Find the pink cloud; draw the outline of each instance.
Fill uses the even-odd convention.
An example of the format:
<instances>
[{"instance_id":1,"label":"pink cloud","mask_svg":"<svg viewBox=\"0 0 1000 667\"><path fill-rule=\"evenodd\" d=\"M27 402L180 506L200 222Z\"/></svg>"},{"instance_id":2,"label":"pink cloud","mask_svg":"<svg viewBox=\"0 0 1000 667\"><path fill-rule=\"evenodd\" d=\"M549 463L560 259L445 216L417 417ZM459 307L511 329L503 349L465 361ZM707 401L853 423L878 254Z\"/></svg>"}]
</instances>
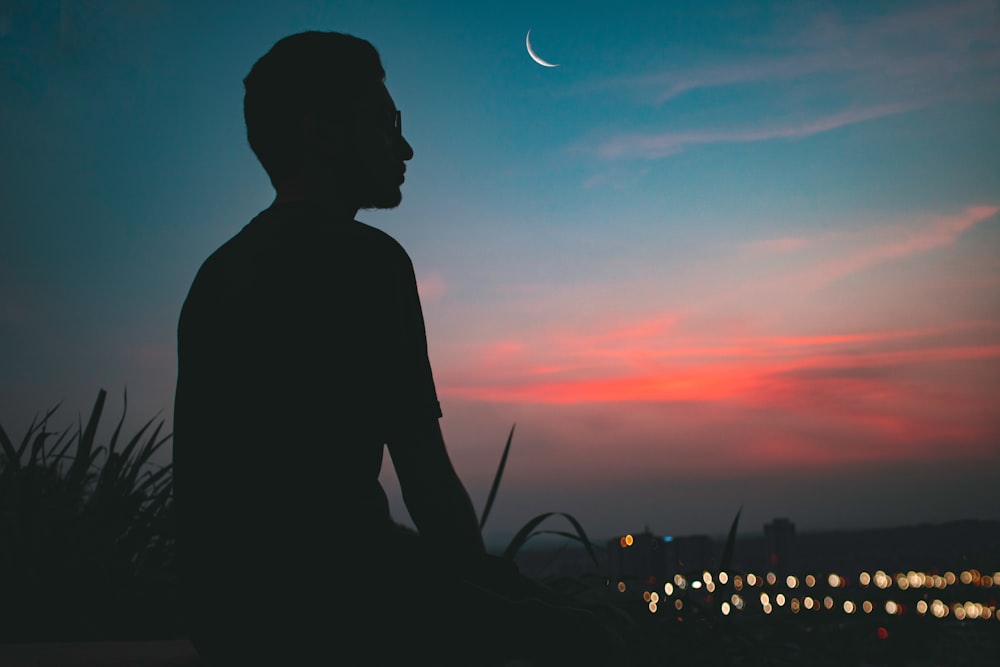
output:
<instances>
[{"instance_id":1,"label":"pink cloud","mask_svg":"<svg viewBox=\"0 0 1000 667\"><path fill-rule=\"evenodd\" d=\"M962 234L976 225L992 219L1000 210L1000 206L992 205L970 206L960 213L948 216L934 216L904 225L897 225L887 229L876 228L865 234L855 235L853 247L841 249L837 256L819 262L816 266L805 271L804 280L814 287L821 286L848 275L886 263L954 244Z\"/></svg>"},{"instance_id":2,"label":"pink cloud","mask_svg":"<svg viewBox=\"0 0 1000 667\"><path fill-rule=\"evenodd\" d=\"M423 303L431 303L442 299L448 291L448 287L445 281L439 272L431 272L418 278L417 283L418 292Z\"/></svg>"},{"instance_id":3,"label":"pink cloud","mask_svg":"<svg viewBox=\"0 0 1000 667\"><path fill-rule=\"evenodd\" d=\"M802 249L810 245L812 240L802 237L783 237L779 238L763 240L750 243L750 249L755 252L761 252L769 254L782 254L791 252Z\"/></svg>"}]
</instances>

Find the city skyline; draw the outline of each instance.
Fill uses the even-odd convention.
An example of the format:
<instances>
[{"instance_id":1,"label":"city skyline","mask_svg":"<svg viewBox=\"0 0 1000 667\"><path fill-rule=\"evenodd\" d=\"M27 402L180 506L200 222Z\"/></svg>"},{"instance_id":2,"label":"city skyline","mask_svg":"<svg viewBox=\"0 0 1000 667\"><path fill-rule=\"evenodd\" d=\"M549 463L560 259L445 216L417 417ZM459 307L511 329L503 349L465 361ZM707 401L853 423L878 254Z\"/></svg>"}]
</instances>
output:
<instances>
[{"instance_id":1,"label":"city skyline","mask_svg":"<svg viewBox=\"0 0 1000 667\"><path fill-rule=\"evenodd\" d=\"M200 262L271 203L273 192L244 139L241 80L277 38L308 29L345 31L370 40L380 52L407 139L414 147L400 208L357 215L401 241L415 263L448 450L479 511L483 507L509 431L516 424L509 461L486 530L488 540L501 541L538 513L569 512L595 537L649 526L670 533L723 534L741 506L744 525L758 525L792 510L800 525L844 529L999 516L1000 499L1000 127L1000 10L989 0L902 3L639 2L601 8L561 2L458 8L447 3L247 2L84 3L51 1L0 6L0 206L0 425L18 439L34 416L61 402L51 424L63 427L88 414L101 387L109 392L101 433L112 431L128 391L128 424L139 425L158 413L171 429L176 367L175 323ZM409 521L387 456L382 476L397 520ZM527 31L537 55L557 68L539 65L526 50ZM567 529L555 516L543 528ZM329 427L315 415L317 434Z\"/></svg>"}]
</instances>

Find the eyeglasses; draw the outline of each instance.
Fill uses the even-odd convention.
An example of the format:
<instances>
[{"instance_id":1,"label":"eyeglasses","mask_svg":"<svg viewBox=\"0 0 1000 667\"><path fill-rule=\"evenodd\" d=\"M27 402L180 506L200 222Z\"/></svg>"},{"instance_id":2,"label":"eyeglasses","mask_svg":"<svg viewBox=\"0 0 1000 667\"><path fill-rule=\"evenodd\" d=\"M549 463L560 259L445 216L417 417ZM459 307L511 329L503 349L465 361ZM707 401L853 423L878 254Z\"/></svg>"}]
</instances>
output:
<instances>
[{"instance_id":1,"label":"eyeglasses","mask_svg":"<svg viewBox=\"0 0 1000 667\"><path fill-rule=\"evenodd\" d=\"M394 128L397 136L402 137L401 120L401 111L397 109L395 112L394 123Z\"/></svg>"}]
</instances>

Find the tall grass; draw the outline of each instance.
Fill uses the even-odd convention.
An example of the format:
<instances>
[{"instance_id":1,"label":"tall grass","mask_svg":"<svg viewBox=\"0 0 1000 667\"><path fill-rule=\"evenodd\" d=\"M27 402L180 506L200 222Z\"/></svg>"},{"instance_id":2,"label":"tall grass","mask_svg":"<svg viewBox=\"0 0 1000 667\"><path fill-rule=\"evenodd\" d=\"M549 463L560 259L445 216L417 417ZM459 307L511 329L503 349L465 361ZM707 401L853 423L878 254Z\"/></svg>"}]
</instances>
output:
<instances>
[{"instance_id":1,"label":"tall grass","mask_svg":"<svg viewBox=\"0 0 1000 667\"><path fill-rule=\"evenodd\" d=\"M128 396L120 419L106 444L97 444L97 433L107 394L101 389L86 423L81 420L59 432L51 428L58 405L33 421L17 444L0 425L0 570L3 574L3 601L0 605L0 642L27 641L163 638L178 632L172 502L172 465L156 466L150 459L172 436L163 432L164 420L151 419L126 440L122 436Z\"/></svg>"},{"instance_id":2,"label":"tall grass","mask_svg":"<svg viewBox=\"0 0 1000 667\"><path fill-rule=\"evenodd\" d=\"M572 515L561 512L547 512L534 517L524 524L512 539L504 551L503 556L509 559L513 559L521 548L532 538L542 535L558 535L580 543L585 549L596 567L600 566L593 546L582 526ZM503 476L511 445L516 424L513 424L509 433L480 520L480 531L484 528L487 519L494 502ZM560 516L566 519L571 525L575 532L548 530L536 530L541 523L554 516Z\"/></svg>"}]
</instances>

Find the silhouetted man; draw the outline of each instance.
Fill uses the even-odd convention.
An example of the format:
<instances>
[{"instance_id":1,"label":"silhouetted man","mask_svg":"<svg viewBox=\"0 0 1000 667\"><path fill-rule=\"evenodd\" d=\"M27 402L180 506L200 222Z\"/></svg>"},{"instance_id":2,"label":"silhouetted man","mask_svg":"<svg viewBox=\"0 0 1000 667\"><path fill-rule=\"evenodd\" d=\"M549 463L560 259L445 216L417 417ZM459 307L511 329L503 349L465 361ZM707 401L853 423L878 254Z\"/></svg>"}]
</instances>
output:
<instances>
[{"instance_id":1,"label":"silhouetted man","mask_svg":"<svg viewBox=\"0 0 1000 667\"><path fill-rule=\"evenodd\" d=\"M359 209L396 207L412 149L401 133L401 116L383 83L384 73L376 49L364 40L337 33L308 32L283 39L255 64L246 78L244 108L249 143L278 193L273 204L209 257L199 271L183 307L178 330L179 364L175 410L174 457L182 583L194 643L204 657L217 665L338 663L337 657L390 665L410 657L433 656L436 664L479 664L476 657L540 651L538 633L567 638L586 618L534 601L530 585L511 565L486 555L473 506L449 459L438 422L441 415L427 352L424 325L411 261L392 237L354 219ZM401 532L390 516L387 500L378 478L386 445L420 538ZM522 645L497 647L512 630Z\"/></svg>"}]
</instances>

